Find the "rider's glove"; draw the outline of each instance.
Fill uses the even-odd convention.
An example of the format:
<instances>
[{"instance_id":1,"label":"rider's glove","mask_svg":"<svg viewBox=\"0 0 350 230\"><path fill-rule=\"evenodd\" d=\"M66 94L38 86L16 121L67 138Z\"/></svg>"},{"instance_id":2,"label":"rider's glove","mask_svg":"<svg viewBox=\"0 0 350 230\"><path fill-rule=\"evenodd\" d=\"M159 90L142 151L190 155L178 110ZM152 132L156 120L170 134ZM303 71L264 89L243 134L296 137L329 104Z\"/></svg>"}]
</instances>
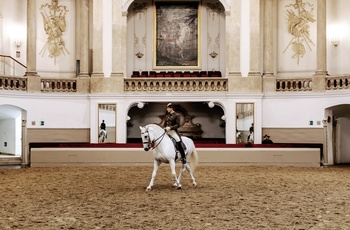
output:
<instances>
[{"instance_id":1,"label":"rider's glove","mask_svg":"<svg viewBox=\"0 0 350 230\"><path fill-rule=\"evenodd\" d=\"M171 128L169 127L165 127L165 131L168 131L166 132L170 131Z\"/></svg>"}]
</instances>

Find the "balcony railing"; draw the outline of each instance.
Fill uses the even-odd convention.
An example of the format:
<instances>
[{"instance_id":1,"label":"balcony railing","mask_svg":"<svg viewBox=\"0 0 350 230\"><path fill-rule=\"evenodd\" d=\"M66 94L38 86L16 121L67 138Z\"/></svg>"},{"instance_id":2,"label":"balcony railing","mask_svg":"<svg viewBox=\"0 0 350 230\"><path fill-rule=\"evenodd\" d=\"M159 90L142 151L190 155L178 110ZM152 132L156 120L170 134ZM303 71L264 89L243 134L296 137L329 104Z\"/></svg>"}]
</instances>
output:
<instances>
[{"instance_id":1,"label":"balcony railing","mask_svg":"<svg viewBox=\"0 0 350 230\"><path fill-rule=\"evenodd\" d=\"M339 76L331 77L327 77L326 80L326 90L336 90L349 89L349 85L350 75L341 75Z\"/></svg>"},{"instance_id":2,"label":"balcony railing","mask_svg":"<svg viewBox=\"0 0 350 230\"><path fill-rule=\"evenodd\" d=\"M23 77L11 77L3 76L1 77L0 78L0 90L6 90L23 91L27 91L27 79Z\"/></svg>"},{"instance_id":3,"label":"balcony railing","mask_svg":"<svg viewBox=\"0 0 350 230\"><path fill-rule=\"evenodd\" d=\"M145 92L174 91L193 92L218 91L228 91L228 85L227 83L228 79L219 77L217 78L205 78L199 77L201 78L124 78L124 88L125 92Z\"/></svg>"},{"instance_id":4,"label":"balcony railing","mask_svg":"<svg viewBox=\"0 0 350 230\"><path fill-rule=\"evenodd\" d=\"M228 92L228 80L230 79L220 77L216 78L205 78L201 77L195 78L182 78L124 78L124 91L127 92L194 92ZM66 93L77 92L77 79L40 78L40 88L41 92L50 93L57 92ZM299 92L312 91L312 78L304 78L300 79L276 79L276 92ZM28 91L28 83L27 77L3 76L0 75L0 90L24 91ZM325 80L325 90L348 90L350 87L350 75L339 75L337 76L328 76Z\"/></svg>"},{"instance_id":5,"label":"balcony railing","mask_svg":"<svg viewBox=\"0 0 350 230\"><path fill-rule=\"evenodd\" d=\"M305 78L301 79L277 79L276 82L276 90L277 92L290 91L312 91L312 78Z\"/></svg>"},{"instance_id":6,"label":"balcony railing","mask_svg":"<svg viewBox=\"0 0 350 230\"><path fill-rule=\"evenodd\" d=\"M67 92L65 93L72 92L77 92L77 80L75 79L50 79L44 78L46 79L41 79L41 91L44 92Z\"/></svg>"}]
</instances>

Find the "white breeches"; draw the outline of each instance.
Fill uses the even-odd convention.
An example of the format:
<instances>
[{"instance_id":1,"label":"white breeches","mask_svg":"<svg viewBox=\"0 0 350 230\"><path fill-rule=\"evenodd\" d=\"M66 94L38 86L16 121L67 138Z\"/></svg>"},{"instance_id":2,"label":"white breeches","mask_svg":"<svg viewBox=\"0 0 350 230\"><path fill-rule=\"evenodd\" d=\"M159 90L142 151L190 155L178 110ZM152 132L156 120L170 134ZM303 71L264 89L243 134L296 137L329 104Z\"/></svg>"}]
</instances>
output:
<instances>
[{"instance_id":1,"label":"white breeches","mask_svg":"<svg viewBox=\"0 0 350 230\"><path fill-rule=\"evenodd\" d=\"M177 142L181 141L180 137L179 136L175 130L171 130L166 133L173 137L176 141Z\"/></svg>"}]
</instances>

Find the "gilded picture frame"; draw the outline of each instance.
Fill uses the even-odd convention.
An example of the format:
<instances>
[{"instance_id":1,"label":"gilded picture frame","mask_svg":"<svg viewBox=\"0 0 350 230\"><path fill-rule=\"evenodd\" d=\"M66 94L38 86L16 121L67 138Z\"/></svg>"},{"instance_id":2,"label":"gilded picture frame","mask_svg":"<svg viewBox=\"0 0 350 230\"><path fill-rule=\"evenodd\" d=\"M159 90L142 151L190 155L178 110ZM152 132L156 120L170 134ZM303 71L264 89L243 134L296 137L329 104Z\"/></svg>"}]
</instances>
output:
<instances>
[{"instance_id":1,"label":"gilded picture frame","mask_svg":"<svg viewBox=\"0 0 350 230\"><path fill-rule=\"evenodd\" d=\"M200 7L199 2L172 3L162 2L156 2L155 7L154 21L154 69L200 69Z\"/></svg>"}]
</instances>

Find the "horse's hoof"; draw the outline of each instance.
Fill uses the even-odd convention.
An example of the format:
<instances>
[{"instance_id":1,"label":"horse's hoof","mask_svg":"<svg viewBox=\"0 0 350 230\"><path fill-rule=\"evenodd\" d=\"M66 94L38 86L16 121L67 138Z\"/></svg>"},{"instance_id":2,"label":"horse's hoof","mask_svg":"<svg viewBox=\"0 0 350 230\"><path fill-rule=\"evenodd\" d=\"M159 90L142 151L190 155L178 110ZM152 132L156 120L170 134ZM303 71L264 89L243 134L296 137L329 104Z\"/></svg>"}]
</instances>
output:
<instances>
[{"instance_id":1,"label":"horse's hoof","mask_svg":"<svg viewBox=\"0 0 350 230\"><path fill-rule=\"evenodd\" d=\"M151 189L152 188L148 187L146 188L146 192L151 191Z\"/></svg>"},{"instance_id":2,"label":"horse's hoof","mask_svg":"<svg viewBox=\"0 0 350 230\"><path fill-rule=\"evenodd\" d=\"M177 187L178 190L182 189L182 186L181 185Z\"/></svg>"},{"instance_id":3,"label":"horse's hoof","mask_svg":"<svg viewBox=\"0 0 350 230\"><path fill-rule=\"evenodd\" d=\"M197 183L195 182L193 182L193 186L197 186Z\"/></svg>"}]
</instances>

